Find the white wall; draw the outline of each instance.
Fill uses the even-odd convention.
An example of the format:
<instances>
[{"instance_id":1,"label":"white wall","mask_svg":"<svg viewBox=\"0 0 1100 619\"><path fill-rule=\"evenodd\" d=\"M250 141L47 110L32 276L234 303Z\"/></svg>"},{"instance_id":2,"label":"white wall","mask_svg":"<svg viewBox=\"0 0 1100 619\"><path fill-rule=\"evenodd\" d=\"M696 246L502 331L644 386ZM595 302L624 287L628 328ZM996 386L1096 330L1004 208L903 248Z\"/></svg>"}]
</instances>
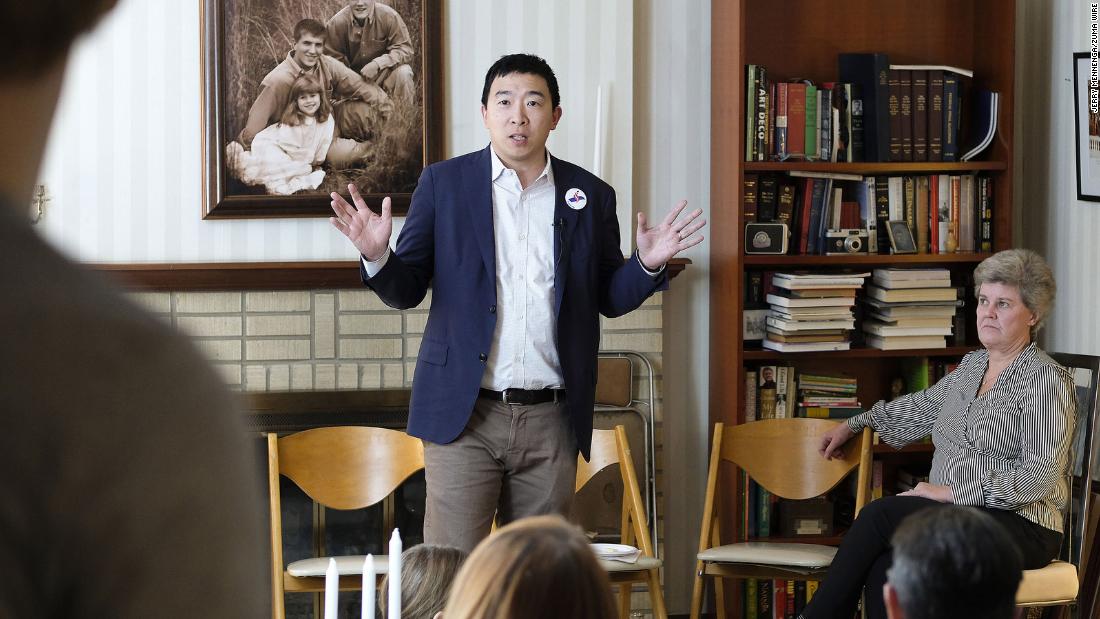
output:
<instances>
[{"instance_id":1,"label":"white wall","mask_svg":"<svg viewBox=\"0 0 1100 619\"><path fill-rule=\"evenodd\" d=\"M99 28L75 50L41 176L53 197L41 226L49 240L82 260L100 262L188 262L334 260L355 258L349 244L323 219L201 221L201 166L200 1L124 0ZM484 72L501 54L524 51L544 56L559 76L564 117L548 143L553 154L592 169L594 161L595 94L601 86L608 104L602 177L618 189L623 230L631 221L632 177L633 6L631 0L554 0L453 0L444 3L445 141L447 157L484 147L489 142L479 112ZM630 235L624 234L623 253L631 252Z\"/></svg>"},{"instance_id":2,"label":"white wall","mask_svg":"<svg viewBox=\"0 0 1100 619\"><path fill-rule=\"evenodd\" d=\"M1016 231L1017 244L1040 252L1050 262L1059 285L1056 307L1043 336L1043 346L1049 350L1100 355L1100 333L1095 314L1100 295L1100 278L1096 275L1100 262L1100 203L1076 200L1076 178L1073 63L1072 53L1089 51L1089 3L1082 0L1017 1L1017 98L1017 168L1018 197Z\"/></svg>"},{"instance_id":3,"label":"white wall","mask_svg":"<svg viewBox=\"0 0 1100 619\"><path fill-rule=\"evenodd\" d=\"M705 217L718 206L710 204L710 2L692 3L689 10L683 4L658 0L637 0L635 6L635 156L634 183L637 205L652 219L663 216L678 199L687 198L690 208L703 207ZM703 229L705 241L684 254L694 263L671 282L671 291L665 295L663 391L665 483L665 588L670 613L688 613L704 491L709 437L708 414L709 364L709 229Z\"/></svg>"}]
</instances>

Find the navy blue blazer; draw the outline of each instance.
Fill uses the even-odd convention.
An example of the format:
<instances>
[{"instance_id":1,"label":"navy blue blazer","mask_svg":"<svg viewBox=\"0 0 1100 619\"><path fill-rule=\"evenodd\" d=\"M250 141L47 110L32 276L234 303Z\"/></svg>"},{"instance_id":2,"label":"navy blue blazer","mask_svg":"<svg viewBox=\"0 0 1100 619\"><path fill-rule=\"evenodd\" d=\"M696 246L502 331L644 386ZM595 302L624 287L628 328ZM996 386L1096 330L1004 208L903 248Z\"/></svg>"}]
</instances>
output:
<instances>
[{"instance_id":1,"label":"navy blue blazer","mask_svg":"<svg viewBox=\"0 0 1100 619\"><path fill-rule=\"evenodd\" d=\"M372 278L361 268L363 280L387 305L399 309L416 307L432 285L432 302L415 369L407 432L434 443L448 443L458 438L470 418L486 366L496 322L496 274L490 149L485 149L431 165L423 171L413 195L409 212L395 249L384 267ZM551 157L556 192L554 253L556 257L554 313L559 358L567 392L566 405L581 453L589 457L600 332L599 314L615 318L636 308L655 291L667 289L667 270L654 278L642 269L637 259L624 260L621 251L614 190L606 183L576 165ZM578 211L566 206L565 191L579 187L588 197L587 205Z\"/></svg>"}]
</instances>

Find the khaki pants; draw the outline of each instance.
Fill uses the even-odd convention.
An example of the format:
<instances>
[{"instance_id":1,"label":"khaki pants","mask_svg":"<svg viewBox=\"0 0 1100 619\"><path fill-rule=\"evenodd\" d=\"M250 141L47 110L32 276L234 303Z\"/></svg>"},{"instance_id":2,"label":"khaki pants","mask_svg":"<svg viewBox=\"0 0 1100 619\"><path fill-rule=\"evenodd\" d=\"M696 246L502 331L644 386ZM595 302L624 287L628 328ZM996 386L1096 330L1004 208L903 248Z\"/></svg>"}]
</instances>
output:
<instances>
[{"instance_id":1,"label":"khaki pants","mask_svg":"<svg viewBox=\"0 0 1100 619\"><path fill-rule=\"evenodd\" d=\"M489 533L495 514L500 525L528 516L555 513L567 516L572 504L576 474L577 452L576 441L563 401L526 406L514 405L478 397L468 426L454 442L447 444L424 442L427 492L424 537L426 543L450 545L469 551Z\"/></svg>"}]
</instances>

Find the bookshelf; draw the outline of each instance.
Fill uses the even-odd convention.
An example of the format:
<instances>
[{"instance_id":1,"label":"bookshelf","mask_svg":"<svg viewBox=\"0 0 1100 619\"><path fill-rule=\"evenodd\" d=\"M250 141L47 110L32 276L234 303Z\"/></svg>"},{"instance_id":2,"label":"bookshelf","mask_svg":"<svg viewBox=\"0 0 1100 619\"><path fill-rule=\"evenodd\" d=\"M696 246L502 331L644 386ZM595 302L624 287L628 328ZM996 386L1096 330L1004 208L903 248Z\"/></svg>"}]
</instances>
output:
<instances>
[{"instance_id":1,"label":"bookshelf","mask_svg":"<svg viewBox=\"0 0 1100 619\"><path fill-rule=\"evenodd\" d=\"M841 3L812 0L718 0L712 4L711 98L711 277L710 422L741 423L744 419L744 368L769 363L783 362L802 371L846 372L859 378L859 400L867 406L888 396L890 380L898 374L902 359L919 356L956 359L979 345L970 327L967 341L946 349L889 351L859 348L848 351L786 354L745 346L741 338L745 269L762 270L898 267L944 267L956 274L971 271L988 253L829 256L813 255L744 255L742 194L744 174L798 170L875 175L982 173L992 179L994 193L993 240L994 251L1012 246L1014 60L1015 2L999 0L847 0ZM1000 115L994 143L974 162L941 162L848 163L745 161L745 66L759 64L779 79L806 78L818 83L838 80L837 55L843 52L886 52L891 63L950 65L974 70L973 86L1001 92ZM886 446L876 446L875 455L891 469L899 462L930 460L930 446L915 445L898 452ZM732 503L740 497L736 479L727 479L723 495ZM722 523L725 544L739 531L730 509L731 521ZM729 610L740 616L740 595L727 595Z\"/></svg>"}]
</instances>

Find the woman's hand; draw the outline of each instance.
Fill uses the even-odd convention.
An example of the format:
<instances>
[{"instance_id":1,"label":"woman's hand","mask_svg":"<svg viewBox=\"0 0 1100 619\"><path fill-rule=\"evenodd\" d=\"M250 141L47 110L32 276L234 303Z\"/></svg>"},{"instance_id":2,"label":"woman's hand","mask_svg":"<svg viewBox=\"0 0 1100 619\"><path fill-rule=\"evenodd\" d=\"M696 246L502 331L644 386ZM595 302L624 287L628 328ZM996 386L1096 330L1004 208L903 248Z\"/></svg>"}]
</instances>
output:
<instances>
[{"instance_id":1,"label":"woman's hand","mask_svg":"<svg viewBox=\"0 0 1100 619\"><path fill-rule=\"evenodd\" d=\"M843 457L843 445L856 434L848 427L847 423L841 423L838 424L829 432L821 437L819 451L826 460Z\"/></svg>"},{"instance_id":2,"label":"woman's hand","mask_svg":"<svg viewBox=\"0 0 1100 619\"><path fill-rule=\"evenodd\" d=\"M918 496L945 503L954 503L953 493L950 486L944 485L932 484L925 482L920 482L912 489L898 494L898 496Z\"/></svg>"}]
</instances>

